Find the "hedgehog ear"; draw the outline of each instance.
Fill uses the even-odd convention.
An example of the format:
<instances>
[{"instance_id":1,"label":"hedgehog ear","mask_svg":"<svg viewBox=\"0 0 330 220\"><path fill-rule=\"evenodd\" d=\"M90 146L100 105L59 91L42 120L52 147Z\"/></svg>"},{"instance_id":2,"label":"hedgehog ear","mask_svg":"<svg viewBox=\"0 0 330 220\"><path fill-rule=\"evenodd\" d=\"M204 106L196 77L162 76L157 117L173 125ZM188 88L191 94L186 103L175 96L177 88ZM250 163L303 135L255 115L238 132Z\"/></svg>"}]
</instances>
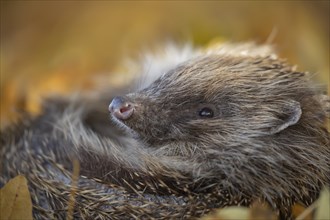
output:
<instances>
[{"instance_id":1,"label":"hedgehog ear","mask_svg":"<svg viewBox=\"0 0 330 220\"><path fill-rule=\"evenodd\" d=\"M270 133L273 134L275 134L287 128L288 127L293 125L297 123L301 117L302 112L301 108L300 103L294 100L291 100L287 102L286 102L283 107L282 105L281 114L277 116L276 124L270 129Z\"/></svg>"}]
</instances>

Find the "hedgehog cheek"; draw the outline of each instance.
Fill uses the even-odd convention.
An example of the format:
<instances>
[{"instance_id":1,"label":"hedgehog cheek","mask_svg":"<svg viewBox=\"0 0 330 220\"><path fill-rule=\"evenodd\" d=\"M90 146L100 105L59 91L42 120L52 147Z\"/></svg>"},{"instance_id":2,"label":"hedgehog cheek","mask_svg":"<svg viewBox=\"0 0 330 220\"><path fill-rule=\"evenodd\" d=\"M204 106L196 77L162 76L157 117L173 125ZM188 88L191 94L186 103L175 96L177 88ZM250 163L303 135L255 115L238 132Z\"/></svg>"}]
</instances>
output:
<instances>
[{"instance_id":1,"label":"hedgehog cheek","mask_svg":"<svg viewBox=\"0 0 330 220\"><path fill-rule=\"evenodd\" d=\"M287 128L290 126L294 125L300 120L302 112L301 108L300 103L294 100L289 100L289 101L285 103L282 107L283 111L283 115L279 116L280 117L278 118L282 120L277 120L277 122L274 127L273 126L270 130L270 134L274 134L278 133Z\"/></svg>"}]
</instances>

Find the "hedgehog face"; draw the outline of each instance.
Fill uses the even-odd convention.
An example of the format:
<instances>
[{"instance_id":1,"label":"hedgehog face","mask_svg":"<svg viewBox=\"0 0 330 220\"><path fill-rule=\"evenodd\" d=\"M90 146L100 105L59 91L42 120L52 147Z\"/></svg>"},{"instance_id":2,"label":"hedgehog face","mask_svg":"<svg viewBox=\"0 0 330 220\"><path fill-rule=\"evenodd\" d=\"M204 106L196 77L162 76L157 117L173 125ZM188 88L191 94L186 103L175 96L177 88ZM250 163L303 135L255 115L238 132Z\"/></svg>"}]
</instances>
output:
<instances>
[{"instance_id":1,"label":"hedgehog face","mask_svg":"<svg viewBox=\"0 0 330 220\"><path fill-rule=\"evenodd\" d=\"M230 109L228 97L208 97L206 89L200 88L199 80L195 82L191 82L188 76L184 76L184 66L167 73L157 80L144 90L121 97L116 97L113 101L109 108L115 121L133 131L149 146L155 147L173 142L184 142L188 140L199 142L208 135L214 134L220 131L219 125L224 118L230 116L234 111ZM127 117L123 116L125 113ZM127 107L125 112L125 106Z\"/></svg>"}]
</instances>

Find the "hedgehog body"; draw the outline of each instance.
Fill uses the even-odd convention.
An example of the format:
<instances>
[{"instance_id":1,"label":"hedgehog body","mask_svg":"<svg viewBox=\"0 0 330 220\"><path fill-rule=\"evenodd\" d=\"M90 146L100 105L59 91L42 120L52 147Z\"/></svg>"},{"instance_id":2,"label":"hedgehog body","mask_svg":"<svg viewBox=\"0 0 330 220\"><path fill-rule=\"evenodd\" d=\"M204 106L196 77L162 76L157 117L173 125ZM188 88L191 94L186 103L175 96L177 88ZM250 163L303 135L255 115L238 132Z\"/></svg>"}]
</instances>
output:
<instances>
[{"instance_id":1,"label":"hedgehog body","mask_svg":"<svg viewBox=\"0 0 330 220\"><path fill-rule=\"evenodd\" d=\"M81 218L117 219L144 218L188 218L202 216L214 208L235 205L249 206L252 200L266 201L285 218L290 218L290 206L297 202L309 205L316 199L321 188L330 183L330 158L329 135L324 126L326 111L324 97L309 79L308 74L299 72L277 57L268 46L257 46L252 44L228 45L205 51L186 49L179 52L171 48L169 58L161 57L172 65L160 65L161 69L153 67L159 62L154 59L152 64L146 66L149 70L148 85L143 85L136 92L114 98L110 106L111 120L106 110L111 96L102 97L92 101L79 97L72 101L54 100L46 102L43 114L35 118L27 118L21 123L2 133L1 142L1 184L20 173L27 176L34 206L34 217L39 218L62 218L66 216L71 185L72 160L79 160L81 173L77 184L74 217Z\"/></svg>"}]
</instances>

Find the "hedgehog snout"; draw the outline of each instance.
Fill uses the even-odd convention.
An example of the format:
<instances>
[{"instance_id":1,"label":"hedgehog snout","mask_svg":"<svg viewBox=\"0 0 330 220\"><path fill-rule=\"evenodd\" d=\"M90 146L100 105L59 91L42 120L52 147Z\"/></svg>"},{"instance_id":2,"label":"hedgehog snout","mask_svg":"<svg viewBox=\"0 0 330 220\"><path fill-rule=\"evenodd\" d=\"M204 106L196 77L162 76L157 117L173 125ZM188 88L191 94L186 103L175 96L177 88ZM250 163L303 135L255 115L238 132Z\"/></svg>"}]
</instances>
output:
<instances>
[{"instance_id":1,"label":"hedgehog snout","mask_svg":"<svg viewBox=\"0 0 330 220\"><path fill-rule=\"evenodd\" d=\"M125 98L121 97L115 97L110 104L108 108L110 113L115 117L122 120L126 120L130 118L132 115L134 111L134 107L132 103L126 100Z\"/></svg>"}]
</instances>

